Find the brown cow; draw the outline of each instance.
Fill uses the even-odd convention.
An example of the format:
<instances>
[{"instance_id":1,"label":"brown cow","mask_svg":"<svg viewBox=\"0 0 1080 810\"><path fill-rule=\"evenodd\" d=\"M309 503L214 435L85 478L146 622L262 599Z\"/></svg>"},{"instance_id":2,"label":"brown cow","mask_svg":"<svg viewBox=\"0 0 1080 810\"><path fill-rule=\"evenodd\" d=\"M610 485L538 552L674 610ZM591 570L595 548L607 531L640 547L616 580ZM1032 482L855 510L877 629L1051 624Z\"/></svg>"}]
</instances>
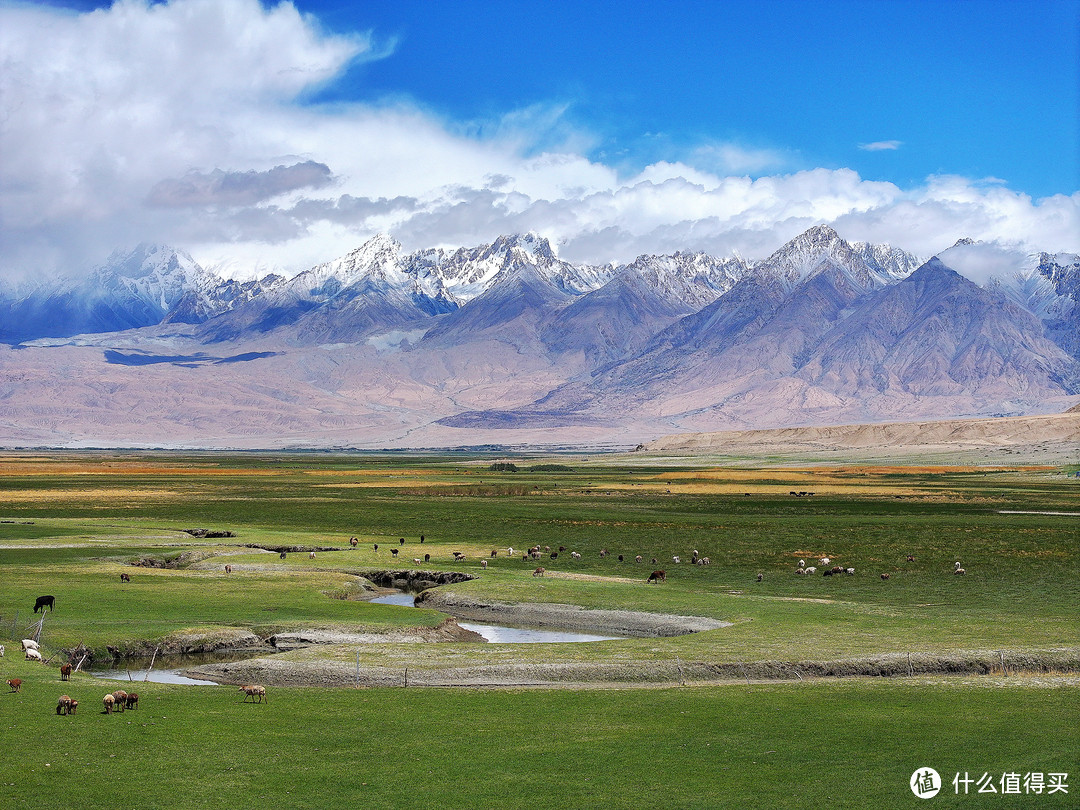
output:
<instances>
[{"instance_id":1,"label":"brown cow","mask_svg":"<svg viewBox=\"0 0 1080 810\"><path fill-rule=\"evenodd\" d=\"M647 583L658 583L666 580L666 572L662 570L654 570L647 579Z\"/></svg>"},{"instance_id":2,"label":"brown cow","mask_svg":"<svg viewBox=\"0 0 1080 810\"><path fill-rule=\"evenodd\" d=\"M70 663L64 663L60 668L61 680L66 681L70 680L70 677L73 669Z\"/></svg>"},{"instance_id":3,"label":"brown cow","mask_svg":"<svg viewBox=\"0 0 1080 810\"><path fill-rule=\"evenodd\" d=\"M120 576L120 581L123 582L130 582L131 580L130 575L126 573L121 573Z\"/></svg>"}]
</instances>

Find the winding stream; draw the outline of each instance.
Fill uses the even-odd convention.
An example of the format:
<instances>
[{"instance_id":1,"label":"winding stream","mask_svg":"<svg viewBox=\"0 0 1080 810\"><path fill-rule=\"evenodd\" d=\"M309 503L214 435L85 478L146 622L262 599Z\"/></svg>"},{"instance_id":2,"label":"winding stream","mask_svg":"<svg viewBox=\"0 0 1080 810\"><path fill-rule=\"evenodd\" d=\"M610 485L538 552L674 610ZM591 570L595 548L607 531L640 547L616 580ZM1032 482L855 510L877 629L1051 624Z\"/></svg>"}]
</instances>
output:
<instances>
[{"instance_id":1,"label":"winding stream","mask_svg":"<svg viewBox=\"0 0 1080 810\"><path fill-rule=\"evenodd\" d=\"M622 637L616 636L591 634L561 630L548 630L469 622L458 622L459 626L483 636L489 643L507 644L512 643L572 643L614 640ZM398 592L368 600L374 603L396 605L410 607L414 607L414 596L408 593Z\"/></svg>"},{"instance_id":2,"label":"winding stream","mask_svg":"<svg viewBox=\"0 0 1080 810\"><path fill-rule=\"evenodd\" d=\"M146 681L161 683L193 685L218 685L214 681L188 678L180 673L194 666L207 663L223 663L272 654L263 649L255 652L214 653L159 656L155 663L155 668L149 671L126 662L109 662L108 666L86 670L95 677L135 684ZM600 635L561 630L549 630L470 622L458 622L459 626L477 633L485 638L488 643L503 644L547 643L575 643L614 640L622 636ZM414 595L400 591L368 600L374 603L414 607Z\"/></svg>"}]
</instances>

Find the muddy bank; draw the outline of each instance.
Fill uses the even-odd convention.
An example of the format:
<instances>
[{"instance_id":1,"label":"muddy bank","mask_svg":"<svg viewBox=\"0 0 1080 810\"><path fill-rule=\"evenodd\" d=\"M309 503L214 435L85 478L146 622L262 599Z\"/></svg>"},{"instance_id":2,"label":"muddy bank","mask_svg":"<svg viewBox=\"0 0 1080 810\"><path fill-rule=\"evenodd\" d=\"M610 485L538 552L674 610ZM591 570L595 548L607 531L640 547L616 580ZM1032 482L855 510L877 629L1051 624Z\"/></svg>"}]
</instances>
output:
<instances>
[{"instance_id":1,"label":"muddy bank","mask_svg":"<svg viewBox=\"0 0 1080 810\"><path fill-rule=\"evenodd\" d=\"M379 587L395 589L412 593L417 593L442 585L455 584L476 579L473 575L458 572L388 569L390 570L367 570L362 572L362 576Z\"/></svg>"},{"instance_id":2,"label":"muddy bank","mask_svg":"<svg viewBox=\"0 0 1080 810\"><path fill-rule=\"evenodd\" d=\"M320 644L367 644L451 642L484 643L484 638L479 634L459 626L454 618L448 618L435 627L421 627L405 628L384 633L350 633L332 630L309 630L277 633L267 640L278 651L285 651Z\"/></svg>"},{"instance_id":3,"label":"muddy bank","mask_svg":"<svg viewBox=\"0 0 1080 810\"><path fill-rule=\"evenodd\" d=\"M426 591L417 596L416 606L433 609L464 619L516 626L583 631L609 635L637 637L670 637L731 626L731 623L708 618L613 610L587 609L572 605L539 603L517 604L494 602L482 602L456 594Z\"/></svg>"},{"instance_id":4,"label":"muddy bank","mask_svg":"<svg viewBox=\"0 0 1080 810\"><path fill-rule=\"evenodd\" d=\"M952 675L986 675L1055 674L1080 672L1080 649L1029 651L963 651L942 655L895 653L862 658L810 661L714 662L689 661L598 663L529 663L436 668L410 667L361 667L341 662L293 662L270 658L260 658L226 664L203 666L185 672L188 676L209 678L225 684L258 683L275 686L372 687L382 686L473 687L620 687L743 682L794 681L807 679L853 677L918 677Z\"/></svg>"},{"instance_id":5,"label":"muddy bank","mask_svg":"<svg viewBox=\"0 0 1080 810\"><path fill-rule=\"evenodd\" d=\"M251 631L240 628L218 628L208 632L185 632L175 633L158 640L131 640L99 648L80 647L59 649L57 659L66 656L67 660L78 662L83 659L92 664L104 660L117 660L133 658L227 652L249 652L253 654L274 651L274 647Z\"/></svg>"}]
</instances>

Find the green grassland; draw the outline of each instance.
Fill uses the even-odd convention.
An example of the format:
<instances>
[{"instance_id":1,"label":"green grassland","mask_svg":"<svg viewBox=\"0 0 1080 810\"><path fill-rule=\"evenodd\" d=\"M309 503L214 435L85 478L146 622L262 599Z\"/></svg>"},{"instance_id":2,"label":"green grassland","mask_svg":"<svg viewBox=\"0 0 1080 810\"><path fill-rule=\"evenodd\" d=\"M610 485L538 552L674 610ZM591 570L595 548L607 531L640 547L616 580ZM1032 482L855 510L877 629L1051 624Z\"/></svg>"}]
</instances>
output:
<instances>
[{"instance_id":1,"label":"green grassland","mask_svg":"<svg viewBox=\"0 0 1080 810\"><path fill-rule=\"evenodd\" d=\"M1060 469L801 466L721 467L613 457L544 459L516 458L517 472L488 470L494 457L458 454L125 454L0 455L0 638L9 646L0 671L25 681L22 693L0 695L0 807L59 807L73 780L86 807L255 807L272 800L284 807L410 807L422 801L453 807L741 807L903 806L916 801L906 781L917 766L941 771L1076 771L1080 718L1074 669L1080 649L1080 517L1044 513L1080 511L1080 483ZM903 654L943 656L998 650L1031 662L1026 671L971 677L726 682L644 689L480 690L271 688L269 705L241 705L236 688L140 684L141 708L116 718L99 714L103 683L81 674L62 686L56 673L61 649L148 648L178 634L333 628L366 633L437 625L443 613L363 602L362 575L373 569L408 568L426 553L425 570L461 571L477 578L439 589L478 602L547 603L716 618L732 626L681 637L629 639L585 645L384 644L319 646L280 655L282 659L417 670L538 663L638 667L675 663L689 674L730 665L835 661ZM23 661L14 646L31 628L35 596L56 595L41 636L49 667ZM796 564L826 555L855 576L796 576ZM141 790L117 799L115 769L138 761ZM1059 795L995 798L995 806L1068 806ZM521 561L520 550L535 545L566 548L557 560ZM83 702L74 718L52 713L61 690ZM235 538L194 538L183 529L231 530ZM644 583L654 566L668 570L665 584ZM950 785L933 801L961 807ZM694 549L713 560L709 567L686 564ZM277 555L280 547L335 549ZM139 560L158 560L170 568L132 567Z\"/></svg>"}]
</instances>

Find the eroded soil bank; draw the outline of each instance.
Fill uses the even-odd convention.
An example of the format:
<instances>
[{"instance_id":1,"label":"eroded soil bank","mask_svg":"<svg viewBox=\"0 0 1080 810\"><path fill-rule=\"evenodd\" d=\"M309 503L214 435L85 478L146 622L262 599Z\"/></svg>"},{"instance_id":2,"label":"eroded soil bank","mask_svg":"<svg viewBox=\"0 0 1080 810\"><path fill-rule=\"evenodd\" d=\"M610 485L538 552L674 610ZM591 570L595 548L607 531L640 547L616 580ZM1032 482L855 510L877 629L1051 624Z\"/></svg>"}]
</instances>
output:
<instances>
[{"instance_id":1,"label":"eroded soil bank","mask_svg":"<svg viewBox=\"0 0 1080 810\"><path fill-rule=\"evenodd\" d=\"M918 677L952 675L991 675L1052 674L1080 672L1080 648L1058 650L1028 651L961 651L945 655L895 653L863 658L825 661L801 661L721 662L687 661L596 663L523 663L461 667L425 668L422 663L403 667L361 667L338 661L289 661L278 658L257 658L234 663L200 666L183 673L228 684L257 683L275 686L372 687L380 686L475 687L622 687L735 682L758 682L847 677Z\"/></svg>"},{"instance_id":2,"label":"eroded soil bank","mask_svg":"<svg viewBox=\"0 0 1080 810\"><path fill-rule=\"evenodd\" d=\"M614 610L588 609L566 604L483 602L456 594L428 590L417 596L417 606L436 610L463 619L516 626L583 631L609 635L636 637L668 637L728 627L731 623L709 618Z\"/></svg>"}]
</instances>

